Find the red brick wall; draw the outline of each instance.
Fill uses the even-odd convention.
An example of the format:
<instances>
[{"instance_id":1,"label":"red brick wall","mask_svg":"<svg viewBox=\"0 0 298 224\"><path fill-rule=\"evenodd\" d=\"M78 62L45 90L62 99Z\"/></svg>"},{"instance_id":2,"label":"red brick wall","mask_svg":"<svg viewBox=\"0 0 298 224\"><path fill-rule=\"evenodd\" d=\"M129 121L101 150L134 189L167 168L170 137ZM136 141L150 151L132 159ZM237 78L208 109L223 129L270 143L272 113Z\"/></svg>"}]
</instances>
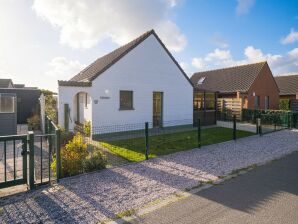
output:
<instances>
[{"instance_id":1,"label":"red brick wall","mask_svg":"<svg viewBox=\"0 0 298 224\"><path fill-rule=\"evenodd\" d=\"M265 96L269 96L269 109L279 109L279 90L272 75L271 71L268 65L266 64L265 64L260 73L250 88L247 95L248 99L248 108L253 109L254 109L254 102L255 98L253 95L254 92L256 96L260 96L260 108L258 109L265 109Z\"/></svg>"}]
</instances>

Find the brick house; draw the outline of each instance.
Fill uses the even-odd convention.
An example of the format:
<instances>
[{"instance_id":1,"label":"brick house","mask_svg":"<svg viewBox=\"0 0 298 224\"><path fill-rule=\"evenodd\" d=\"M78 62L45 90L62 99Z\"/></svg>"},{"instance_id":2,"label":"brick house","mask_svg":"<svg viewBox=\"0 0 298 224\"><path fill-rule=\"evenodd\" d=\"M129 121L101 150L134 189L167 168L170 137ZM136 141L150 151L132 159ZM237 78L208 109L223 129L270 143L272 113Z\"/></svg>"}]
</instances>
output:
<instances>
[{"instance_id":1,"label":"brick house","mask_svg":"<svg viewBox=\"0 0 298 224\"><path fill-rule=\"evenodd\" d=\"M208 71L194 73L191 79L194 86L198 88L218 92L218 98L233 99L238 99L241 103L241 108L256 109L279 109L279 91L278 86L266 61L257 63L231 67Z\"/></svg>"},{"instance_id":2,"label":"brick house","mask_svg":"<svg viewBox=\"0 0 298 224\"><path fill-rule=\"evenodd\" d=\"M279 97L280 95L280 99L298 99L298 75L289 75L287 76L279 76L275 77L276 82L279 88L280 92Z\"/></svg>"}]
</instances>

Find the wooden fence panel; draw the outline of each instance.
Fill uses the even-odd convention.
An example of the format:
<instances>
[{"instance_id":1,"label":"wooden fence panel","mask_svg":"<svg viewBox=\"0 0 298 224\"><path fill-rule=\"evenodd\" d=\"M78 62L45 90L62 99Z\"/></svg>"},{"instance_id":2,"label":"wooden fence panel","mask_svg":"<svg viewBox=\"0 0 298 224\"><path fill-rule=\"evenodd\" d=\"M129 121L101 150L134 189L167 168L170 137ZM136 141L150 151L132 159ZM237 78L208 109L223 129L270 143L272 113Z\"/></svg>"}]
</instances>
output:
<instances>
[{"instance_id":1,"label":"wooden fence panel","mask_svg":"<svg viewBox=\"0 0 298 224\"><path fill-rule=\"evenodd\" d=\"M242 118L242 108L243 104L242 103L242 99L234 98L218 98L217 104L217 108L219 112L226 112L230 114L231 115L236 115L237 120L241 120Z\"/></svg>"}]
</instances>

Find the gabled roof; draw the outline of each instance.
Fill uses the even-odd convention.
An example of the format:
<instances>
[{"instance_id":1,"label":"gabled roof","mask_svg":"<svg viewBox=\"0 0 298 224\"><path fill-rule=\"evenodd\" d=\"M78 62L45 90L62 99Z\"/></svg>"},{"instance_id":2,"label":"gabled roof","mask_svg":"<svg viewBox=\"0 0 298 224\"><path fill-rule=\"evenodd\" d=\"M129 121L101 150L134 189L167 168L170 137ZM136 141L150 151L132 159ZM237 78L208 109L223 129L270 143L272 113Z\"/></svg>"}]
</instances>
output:
<instances>
[{"instance_id":1,"label":"gabled roof","mask_svg":"<svg viewBox=\"0 0 298 224\"><path fill-rule=\"evenodd\" d=\"M289 75L285 76L277 76L276 75L275 80L278 86L280 91L280 95L296 95L298 92L298 75Z\"/></svg>"},{"instance_id":2,"label":"gabled roof","mask_svg":"<svg viewBox=\"0 0 298 224\"><path fill-rule=\"evenodd\" d=\"M0 88L9 88L10 83L13 87L13 83L11 79L0 79Z\"/></svg>"},{"instance_id":3,"label":"gabled roof","mask_svg":"<svg viewBox=\"0 0 298 224\"><path fill-rule=\"evenodd\" d=\"M25 88L25 84L14 84L14 86L13 84L14 88Z\"/></svg>"},{"instance_id":4,"label":"gabled roof","mask_svg":"<svg viewBox=\"0 0 298 224\"><path fill-rule=\"evenodd\" d=\"M62 81L64 82L58 81L59 85L68 85L67 82L73 82L69 85L73 86L76 85L74 82L79 82L81 83L76 86L80 86L83 82L91 82L110 67L118 61L133 49L136 47L151 35L154 35L155 37L182 73L192 86L192 84L190 80L178 63L162 42L155 32L154 30L150 30L132 41L121 47L120 47L113 51L99 58L76 75L68 81Z\"/></svg>"},{"instance_id":5,"label":"gabled roof","mask_svg":"<svg viewBox=\"0 0 298 224\"><path fill-rule=\"evenodd\" d=\"M194 73L191 79L192 82L195 87L201 89L226 93L243 92L247 92L262 69L268 62L258 62L260 63L249 64L232 67L225 68L213 70ZM205 78L202 84L198 84L198 80Z\"/></svg>"}]
</instances>

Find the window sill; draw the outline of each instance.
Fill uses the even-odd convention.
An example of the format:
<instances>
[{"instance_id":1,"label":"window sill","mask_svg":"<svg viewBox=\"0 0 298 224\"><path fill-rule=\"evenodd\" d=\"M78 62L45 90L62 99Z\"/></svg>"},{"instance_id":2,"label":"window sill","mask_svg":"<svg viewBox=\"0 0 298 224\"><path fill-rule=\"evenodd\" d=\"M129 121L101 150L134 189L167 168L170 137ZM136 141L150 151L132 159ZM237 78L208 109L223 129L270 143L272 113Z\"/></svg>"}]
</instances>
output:
<instances>
[{"instance_id":1,"label":"window sill","mask_svg":"<svg viewBox=\"0 0 298 224\"><path fill-rule=\"evenodd\" d=\"M119 111L125 111L134 110L134 108L119 108Z\"/></svg>"}]
</instances>

